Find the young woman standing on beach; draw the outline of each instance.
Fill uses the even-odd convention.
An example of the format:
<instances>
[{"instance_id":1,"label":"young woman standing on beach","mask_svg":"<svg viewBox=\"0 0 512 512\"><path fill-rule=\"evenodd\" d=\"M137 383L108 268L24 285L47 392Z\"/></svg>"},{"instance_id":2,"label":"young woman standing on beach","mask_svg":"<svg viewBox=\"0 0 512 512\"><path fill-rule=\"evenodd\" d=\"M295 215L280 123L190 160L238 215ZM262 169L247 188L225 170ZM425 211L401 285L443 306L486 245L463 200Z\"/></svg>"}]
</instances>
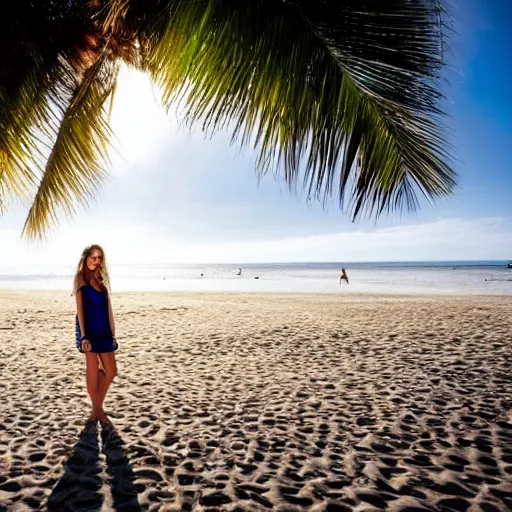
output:
<instances>
[{"instance_id":1,"label":"young woman standing on beach","mask_svg":"<svg viewBox=\"0 0 512 512\"><path fill-rule=\"evenodd\" d=\"M76 319L76 340L78 351L85 353L86 361L86 374L87 388L92 404L92 411L88 421L100 421L103 427L110 423L103 409L103 403L109 386L117 374L115 351L118 347L115 335L115 326L109 291L110 285L104 250L96 244L85 248L78 264L74 279L73 292L76 297L77 314Z\"/></svg>"}]
</instances>

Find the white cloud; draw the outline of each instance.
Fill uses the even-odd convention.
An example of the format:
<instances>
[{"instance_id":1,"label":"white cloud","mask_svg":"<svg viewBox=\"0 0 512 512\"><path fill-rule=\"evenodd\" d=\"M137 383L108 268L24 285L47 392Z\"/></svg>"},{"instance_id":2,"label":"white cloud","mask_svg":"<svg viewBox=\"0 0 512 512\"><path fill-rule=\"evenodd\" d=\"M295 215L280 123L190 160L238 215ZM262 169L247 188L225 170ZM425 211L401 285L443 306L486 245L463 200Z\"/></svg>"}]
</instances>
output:
<instances>
[{"instance_id":1,"label":"white cloud","mask_svg":"<svg viewBox=\"0 0 512 512\"><path fill-rule=\"evenodd\" d=\"M238 262L343 261L395 261L450 260L481 260L504 259L512 256L512 230L508 225L507 219L495 217L475 219L447 219L428 223L381 229L342 232L276 240L258 240L241 243L216 244L203 245L193 244L188 246L188 252L195 262Z\"/></svg>"},{"instance_id":2,"label":"white cloud","mask_svg":"<svg viewBox=\"0 0 512 512\"><path fill-rule=\"evenodd\" d=\"M273 240L256 239L239 242L235 239L228 243L195 243L192 239L180 238L170 239L161 235L159 227L146 224L121 225L102 225L96 222L77 226L65 226L45 245L29 245L19 240L19 232L15 230L5 230L0 233L0 246L3 254L8 254L8 267L58 264L75 265L85 244L98 242L104 247L112 264L199 262L205 263L252 262L328 261L398 261L431 260L481 260L504 259L512 257L512 232L509 219L497 217L471 219L452 218L421 224L412 224L390 228L340 232L335 233Z\"/></svg>"}]
</instances>

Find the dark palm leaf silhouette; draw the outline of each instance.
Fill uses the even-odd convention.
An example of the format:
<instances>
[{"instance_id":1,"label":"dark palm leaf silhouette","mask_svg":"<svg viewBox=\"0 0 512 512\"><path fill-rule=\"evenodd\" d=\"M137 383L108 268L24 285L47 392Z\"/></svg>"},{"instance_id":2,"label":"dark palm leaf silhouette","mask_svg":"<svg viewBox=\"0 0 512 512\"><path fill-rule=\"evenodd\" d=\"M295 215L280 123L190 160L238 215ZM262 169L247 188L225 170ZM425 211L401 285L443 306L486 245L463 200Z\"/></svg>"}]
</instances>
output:
<instances>
[{"instance_id":1,"label":"dark palm leaf silhouette","mask_svg":"<svg viewBox=\"0 0 512 512\"><path fill-rule=\"evenodd\" d=\"M419 194L430 200L450 193L455 183L443 131L440 81L443 68L447 17L440 0L90 0L18 0L0 22L0 203L5 207L11 197L29 197L32 201L24 232L30 238L42 236L57 220L58 213L72 214L79 202L87 203L106 175L109 142L108 107L115 90L119 66L123 62L148 73L158 85L166 108L182 103L188 123L201 122L203 130L231 129L234 140L253 145L259 153L258 170L282 172L288 185L303 184L311 198L339 197L340 205L355 218L363 214L378 215L387 210L416 209Z\"/></svg>"}]
</instances>

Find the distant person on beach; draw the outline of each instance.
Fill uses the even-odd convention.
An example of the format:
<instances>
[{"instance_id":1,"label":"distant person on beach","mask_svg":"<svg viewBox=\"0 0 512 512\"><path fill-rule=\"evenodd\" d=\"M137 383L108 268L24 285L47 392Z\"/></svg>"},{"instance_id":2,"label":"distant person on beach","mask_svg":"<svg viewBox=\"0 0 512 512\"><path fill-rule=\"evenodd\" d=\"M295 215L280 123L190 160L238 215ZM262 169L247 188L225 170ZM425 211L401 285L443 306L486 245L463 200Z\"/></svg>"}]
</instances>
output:
<instances>
[{"instance_id":1,"label":"distant person on beach","mask_svg":"<svg viewBox=\"0 0 512 512\"><path fill-rule=\"evenodd\" d=\"M349 283L348 276L347 276L345 268L342 268L341 274L339 282L340 286L343 279L344 280L345 280L348 285Z\"/></svg>"},{"instance_id":2,"label":"distant person on beach","mask_svg":"<svg viewBox=\"0 0 512 512\"><path fill-rule=\"evenodd\" d=\"M237 274L239 277L242 273L242 269L240 268L238 268L237 273Z\"/></svg>"},{"instance_id":3,"label":"distant person on beach","mask_svg":"<svg viewBox=\"0 0 512 512\"><path fill-rule=\"evenodd\" d=\"M98 245L91 245L83 251L75 273L73 288L73 293L76 297L77 314L76 319L76 344L79 351L85 353L87 390L91 399L92 409L88 422L100 422L103 427L112 425L103 410L103 404L108 388L117 374L116 360L115 355L118 345L115 335L115 326L109 290L110 285L104 250Z\"/></svg>"}]
</instances>

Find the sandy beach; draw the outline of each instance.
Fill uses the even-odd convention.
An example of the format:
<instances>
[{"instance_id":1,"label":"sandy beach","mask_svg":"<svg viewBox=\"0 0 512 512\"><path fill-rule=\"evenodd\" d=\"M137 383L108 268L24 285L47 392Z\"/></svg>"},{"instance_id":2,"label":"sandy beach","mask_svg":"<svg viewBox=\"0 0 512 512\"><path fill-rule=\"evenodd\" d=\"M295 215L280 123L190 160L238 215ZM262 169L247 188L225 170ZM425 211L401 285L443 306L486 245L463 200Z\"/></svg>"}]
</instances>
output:
<instances>
[{"instance_id":1,"label":"sandy beach","mask_svg":"<svg viewBox=\"0 0 512 512\"><path fill-rule=\"evenodd\" d=\"M74 299L65 292L0 291L0 511L44 510L277 511L504 511L512 511L512 297L414 297L259 294L122 293L112 295L119 340L118 374L104 405L114 424L114 429L83 429L89 413L84 356L74 348Z\"/></svg>"}]
</instances>

